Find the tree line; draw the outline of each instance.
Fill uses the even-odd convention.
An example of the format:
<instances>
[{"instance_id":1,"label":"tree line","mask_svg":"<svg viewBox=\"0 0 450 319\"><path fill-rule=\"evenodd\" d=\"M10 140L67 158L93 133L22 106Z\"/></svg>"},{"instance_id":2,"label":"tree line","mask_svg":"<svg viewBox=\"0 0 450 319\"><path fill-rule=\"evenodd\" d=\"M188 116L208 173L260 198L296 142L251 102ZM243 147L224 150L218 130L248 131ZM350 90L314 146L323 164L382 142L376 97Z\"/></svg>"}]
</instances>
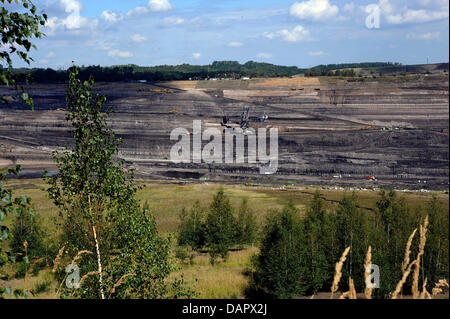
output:
<instances>
[{"instance_id":1,"label":"tree line","mask_svg":"<svg viewBox=\"0 0 450 319\"><path fill-rule=\"evenodd\" d=\"M243 247L243 245L255 243L257 239L258 227L254 211L249 206L248 201L244 199L237 211L231 204L223 189L220 189L214 197L208 209L204 207L197 201L189 211L184 208L180 215L180 223L178 231L178 244L182 246L190 246L191 249L199 251L206 247L210 255L210 260L213 265L219 256L224 259L228 258L228 253L231 248L235 246Z\"/></svg>"},{"instance_id":2,"label":"tree line","mask_svg":"<svg viewBox=\"0 0 450 319\"><path fill-rule=\"evenodd\" d=\"M79 68L79 77L83 80L88 80L91 75L95 77L96 81L105 82L134 81L142 81L153 82L177 80L202 80L210 78L220 78L239 79L243 77L284 77L296 75L304 72L304 70L293 66L280 66L267 63L262 63L251 61L241 64L235 61L216 61L208 65L197 65L183 64L174 66L168 65L145 67L131 64L118 66L104 67L98 65L88 66L83 66ZM49 68L45 69L41 68L27 69L24 68L20 69L14 69L13 73L23 80L27 76L31 77L35 83L63 83L67 82L67 74L66 70L56 70Z\"/></svg>"},{"instance_id":3,"label":"tree line","mask_svg":"<svg viewBox=\"0 0 450 319\"><path fill-rule=\"evenodd\" d=\"M253 61L249 61L243 64L236 61L215 61L208 65L196 65L184 64L172 66L168 65L145 67L132 64L127 65L104 67L97 65L79 67L79 78L87 81L92 74L97 81L104 82L137 81L158 82L162 81L183 80L202 80L212 78L218 78L239 79L243 77L287 77L302 74L306 76L355 76L354 68L377 67L384 67L397 65L392 63L364 63L344 64L322 65L307 69L299 68L295 66L281 66L268 63L262 63ZM35 68L31 69L21 68L11 70L16 75L18 82L25 82L25 78L30 78L36 83L67 83L67 70L56 70L49 68Z\"/></svg>"},{"instance_id":4,"label":"tree line","mask_svg":"<svg viewBox=\"0 0 450 319\"><path fill-rule=\"evenodd\" d=\"M405 199L393 191L381 191L377 200L375 212L361 209L355 193L343 196L335 210L328 207L321 192L315 193L303 215L291 201L280 211L276 210L270 212L262 228L257 225L251 206L245 200L241 205L237 217L224 191L219 189L208 210L196 203L189 212L184 209L181 214L178 236L178 245L187 245L198 251L203 249L210 253L212 260L219 254L226 258L229 248L258 241L260 252L252 258L251 266L247 272L250 278L246 293L248 298L290 298L301 295L308 295L330 290L335 272L335 264L340 258L342 253L347 247L351 248L342 271L343 279L352 278L357 291L363 291L365 286L364 267L366 253L370 245L372 252L372 262L379 267L381 287L374 290L374 297L386 298L395 290L397 282L402 278L402 264L404 259L405 247L412 232L428 214L429 220L427 240L422 261L422 280L427 279L429 288L440 279L448 277L448 239L449 216L440 200L434 195L423 208L411 209ZM410 250L418 249L418 240L412 242ZM405 285L404 293L410 292L411 280ZM344 284L341 288L349 288Z\"/></svg>"}]
</instances>

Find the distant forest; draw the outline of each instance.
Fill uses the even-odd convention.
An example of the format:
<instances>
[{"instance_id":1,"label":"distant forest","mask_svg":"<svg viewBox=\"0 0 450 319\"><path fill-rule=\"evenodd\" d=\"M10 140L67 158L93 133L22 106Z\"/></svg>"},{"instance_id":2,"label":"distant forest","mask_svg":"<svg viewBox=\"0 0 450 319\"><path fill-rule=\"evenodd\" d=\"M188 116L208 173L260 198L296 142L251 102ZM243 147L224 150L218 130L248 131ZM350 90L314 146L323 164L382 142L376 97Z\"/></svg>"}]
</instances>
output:
<instances>
[{"instance_id":1,"label":"distant forest","mask_svg":"<svg viewBox=\"0 0 450 319\"><path fill-rule=\"evenodd\" d=\"M309 69L304 69L293 66L282 66L266 63L262 63L251 61L241 64L236 61L216 61L209 65L195 65L185 64L173 66L167 65L148 67L144 67L132 64L126 65L105 67L99 66L83 66L80 68L79 75L81 79L87 80L92 74L97 82L143 81L154 82L178 80L202 80L212 78L218 78L239 79L243 77L283 77L304 74L307 76L330 75L335 75L350 76L354 75L353 68L370 68L396 66L401 64L386 62L371 62L361 63L320 65ZM67 70L59 70L36 68L31 69L23 68L11 70L24 82L26 77L30 77L34 83L63 83L67 81ZM351 71L334 72L330 72L331 70L350 69Z\"/></svg>"}]
</instances>

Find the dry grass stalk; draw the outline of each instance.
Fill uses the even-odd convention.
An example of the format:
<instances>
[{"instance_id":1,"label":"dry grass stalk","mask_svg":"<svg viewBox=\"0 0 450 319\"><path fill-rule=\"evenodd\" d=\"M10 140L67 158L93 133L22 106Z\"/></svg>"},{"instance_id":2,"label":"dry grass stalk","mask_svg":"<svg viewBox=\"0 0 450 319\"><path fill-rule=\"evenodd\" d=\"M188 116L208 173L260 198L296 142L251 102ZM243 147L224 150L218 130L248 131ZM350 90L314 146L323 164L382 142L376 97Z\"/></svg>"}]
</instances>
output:
<instances>
[{"instance_id":1,"label":"dry grass stalk","mask_svg":"<svg viewBox=\"0 0 450 319\"><path fill-rule=\"evenodd\" d=\"M371 299L371 297L373 289L368 287L367 286L367 281L370 274L371 273L367 272L368 267L372 264L371 257L372 257L371 250L371 246L369 246L366 255L364 266L365 273L364 274L364 278L366 285L364 292L366 300L367 299Z\"/></svg>"},{"instance_id":2,"label":"dry grass stalk","mask_svg":"<svg viewBox=\"0 0 450 319\"><path fill-rule=\"evenodd\" d=\"M349 289L348 291L343 293L339 298L340 299L347 299L345 298L352 299L357 299L356 291L355 289L354 282L350 276L349 278Z\"/></svg>"},{"instance_id":3,"label":"dry grass stalk","mask_svg":"<svg viewBox=\"0 0 450 319\"><path fill-rule=\"evenodd\" d=\"M349 295L349 299L357 299L356 290L354 284L354 283L351 277L349 277L349 290L350 294Z\"/></svg>"},{"instance_id":4,"label":"dry grass stalk","mask_svg":"<svg viewBox=\"0 0 450 319\"><path fill-rule=\"evenodd\" d=\"M39 263L45 260L44 258L40 258L36 260L30 265L30 266L26 273L25 274L24 281L24 285L26 285L26 281L28 277L33 271L35 266Z\"/></svg>"},{"instance_id":5,"label":"dry grass stalk","mask_svg":"<svg viewBox=\"0 0 450 319\"><path fill-rule=\"evenodd\" d=\"M403 285L406 281L406 280L409 275L411 271L412 266L416 263L415 262L414 260L407 268L403 273L402 279L399 281L396 287L396 289L392 295L392 299L396 299L398 298L398 294L401 292Z\"/></svg>"},{"instance_id":6,"label":"dry grass stalk","mask_svg":"<svg viewBox=\"0 0 450 319\"><path fill-rule=\"evenodd\" d=\"M428 279L425 279L422 287L422 291L419 298L422 299L432 299L432 297L430 293L426 290L427 280Z\"/></svg>"},{"instance_id":7,"label":"dry grass stalk","mask_svg":"<svg viewBox=\"0 0 450 319\"><path fill-rule=\"evenodd\" d=\"M417 227L410 236L407 243L405 251L404 259L402 265L402 273L405 272L406 269L410 263L410 255L411 251L410 250L412 243L412 241L416 233L417 229Z\"/></svg>"},{"instance_id":8,"label":"dry grass stalk","mask_svg":"<svg viewBox=\"0 0 450 319\"><path fill-rule=\"evenodd\" d=\"M91 276L99 274L99 272L97 271L91 271L93 272L89 272L83 276L80 280L79 285L81 287L85 280Z\"/></svg>"},{"instance_id":9,"label":"dry grass stalk","mask_svg":"<svg viewBox=\"0 0 450 319\"><path fill-rule=\"evenodd\" d=\"M340 259L336 264L335 270L335 274L333 282L331 289L331 294L330 298L333 299L334 295L337 291L339 282L342 276L342 268L348 254L350 250L350 247L347 247L342 255Z\"/></svg>"},{"instance_id":10,"label":"dry grass stalk","mask_svg":"<svg viewBox=\"0 0 450 319\"><path fill-rule=\"evenodd\" d=\"M121 277L113 287L110 292L113 294L114 294L117 288L122 285L124 281L126 278L136 276L134 273L128 273L130 274L126 274Z\"/></svg>"},{"instance_id":11,"label":"dry grass stalk","mask_svg":"<svg viewBox=\"0 0 450 319\"><path fill-rule=\"evenodd\" d=\"M436 283L434 288L432 290L432 295L433 297L443 292L443 288L445 288L449 289L449 285L447 281L445 279L441 279Z\"/></svg>"},{"instance_id":12,"label":"dry grass stalk","mask_svg":"<svg viewBox=\"0 0 450 319\"><path fill-rule=\"evenodd\" d=\"M83 255L88 254L94 254L90 251L86 250L82 250L78 252L76 256L72 259L71 264L76 264L76 262L80 260Z\"/></svg>"},{"instance_id":13,"label":"dry grass stalk","mask_svg":"<svg viewBox=\"0 0 450 319\"><path fill-rule=\"evenodd\" d=\"M57 256L56 257L53 262L54 267L53 265L52 273L54 273L56 272L60 262L62 255L64 251L65 246L63 246L58 252Z\"/></svg>"},{"instance_id":14,"label":"dry grass stalk","mask_svg":"<svg viewBox=\"0 0 450 319\"><path fill-rule=\"evenodd\" d=\"M420 262L423 255L426 242L426 235L428 224L428 216L426 216L423 227L421 224L420 229L420 234L419 251L416 259L414 262L414 266L415 266L413 274L413 278L412 289L413 298L415 299L419 298L420 294L418 286L419 280Z\"/></svg>"},{"instance_id":15,"label":"dry grass stalk","mask_svg":"<svg viewBox=\"0 0 450 319\"><path fill-rule=\"evenodd\" d=\"M440 288L433 288L432 291L432 297L438 296L437 295L442 293L444 291Z\"/></svg>"},{"instance_id":16,"label":"dry grass stalk","mask_svg":"<svg viewBox=\"0 0 450 319\"><path fill-rule=\"evenodd\" d=\"M348 292L344 292L339 298L340 299L345 299L349 297L350 293L350 291L346 291Z\"/></svg>"}]
</instances>

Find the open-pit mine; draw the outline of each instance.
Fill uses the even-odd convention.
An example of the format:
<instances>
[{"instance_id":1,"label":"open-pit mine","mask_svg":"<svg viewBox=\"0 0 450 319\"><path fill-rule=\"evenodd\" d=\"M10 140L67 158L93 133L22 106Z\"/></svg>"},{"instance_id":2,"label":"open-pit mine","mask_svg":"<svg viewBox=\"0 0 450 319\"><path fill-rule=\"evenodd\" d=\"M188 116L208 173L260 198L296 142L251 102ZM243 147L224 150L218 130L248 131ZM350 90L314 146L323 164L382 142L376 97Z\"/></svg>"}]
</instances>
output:
<instances>
[{"instance_id":1,"label":"open-pit mine","mask_svg":"<svg viewBox=\"0 0 450 319\"><path fill-rule=\"evenodd\" d=\"M116 111L110 118L111 127L123 140L119 156L136 170L136 175L145 179L179 179L185 181L217 181L233 183L292 185L318 185L342 187L449 190L449 90L448 73L442 72L437 74L396 76L340 78L334 77L306 77L229 80L180 81L160 83L96 83L95 88L98 93L107 95L107 104ZM25 177L41 177L44 170L55 172L51 152L71 145L71 128L65 118L65 84L36 84L25 87L35 103L34 111L17 98L18 94L12 88L0 87L0 93L9 100L9 104L0 104L0 168L21 163ZM193 120L202 120L203 128L214 127L221 129L223 118L240 119L242 110L249 106L250 117L268 116L268 121L250 123L251 127L277 128L279 133L279 167L275 175L261 175L257 164L181 163L176 165L170 161L170 149L175 142L170 140L170 133L175 128L182 127L192 130Z\"/></svg>"}]
</instances>

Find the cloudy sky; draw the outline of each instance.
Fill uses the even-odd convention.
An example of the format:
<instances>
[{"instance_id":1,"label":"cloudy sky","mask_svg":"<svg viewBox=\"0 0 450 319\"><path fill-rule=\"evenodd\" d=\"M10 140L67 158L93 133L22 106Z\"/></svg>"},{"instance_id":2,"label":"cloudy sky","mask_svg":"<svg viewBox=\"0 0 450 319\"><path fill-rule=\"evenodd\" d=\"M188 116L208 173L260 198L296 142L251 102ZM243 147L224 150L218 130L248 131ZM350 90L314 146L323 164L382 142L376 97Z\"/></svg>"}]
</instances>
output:
<instances>
[{"instance_id":1,"label":"cloudy sky","mask_svg":"<svg viewBox=\"0 0 450 319\"><path fill-rule=\"evenodd\" d=\"M34 60L33 67L66 68L73 61L79 65L114 65L131 63L145 66L167 64L208 64L216 60L261 61L278 64L305 67L321 64L372 61L392 61L410 64L433 62L449 62L449 0L307 0L303 1L263 0L246 1L236 0L34 0L35 4L49 15L48 23L43 31L47 36L37 42L38 50L32 53ZM377 25L377 12L380 18Z\"/></svg>"}]
</instances>

